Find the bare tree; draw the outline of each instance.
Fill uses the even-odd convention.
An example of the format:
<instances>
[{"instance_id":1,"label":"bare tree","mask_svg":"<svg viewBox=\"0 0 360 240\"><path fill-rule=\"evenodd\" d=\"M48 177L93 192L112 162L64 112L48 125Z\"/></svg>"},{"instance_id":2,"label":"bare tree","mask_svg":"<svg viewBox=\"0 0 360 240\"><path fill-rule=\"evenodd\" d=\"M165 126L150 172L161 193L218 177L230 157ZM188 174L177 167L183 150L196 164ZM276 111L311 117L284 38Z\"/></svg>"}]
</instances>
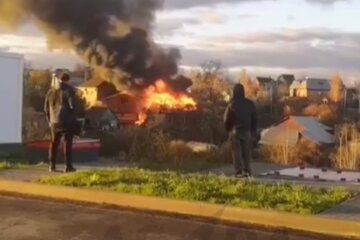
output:
<instances>
[{"instance_id":1,"label":"bare tree","mask_svg":"<svg viewBox=\"0 0 360 240\"><path fill-rule=\"evenodd\" d=\"M201 69L203 74L204 73L206 75L213 75L219 73L222 68L222 64L221 60L213 59L206 61L201 64Z\"/></svg>"}]
</instances>

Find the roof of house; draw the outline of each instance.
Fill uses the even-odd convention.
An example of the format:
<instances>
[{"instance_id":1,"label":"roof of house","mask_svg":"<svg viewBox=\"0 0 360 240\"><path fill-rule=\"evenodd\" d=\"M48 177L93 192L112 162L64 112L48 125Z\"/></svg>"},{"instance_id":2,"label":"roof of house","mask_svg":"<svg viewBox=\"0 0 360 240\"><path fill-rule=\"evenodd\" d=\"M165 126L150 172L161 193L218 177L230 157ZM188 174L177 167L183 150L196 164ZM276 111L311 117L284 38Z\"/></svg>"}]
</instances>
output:
<instances>
[{"instance_id":1,"label":"roof of house","mask_svg":"<svg viewBox=\"0 0 360 240\"><path fill-rule=\"evenodd\" d=\"M327 131L331 130L331 128L319 122L315 117L290 116L282 121L271 127L263 131L260 143L266 145L282 145L295 146L301 138L303 138L320 145L323 144L331 144L335 142L335 137Z\"/></svg>"},{"instance_id":2,"label":"roof of house","mask_svg":"<svg viewBox=\"0 0 360 240\"><path fill-rule=\"evenodd\" d=\"M295 81L295 76L292 74L283 74L279 76L278 80L281 81L282 81L287 84L290 85Z\"/></svg>"},{"instance_id":3,"label":"roof of house","mask_svg":"<svg viewBox=\"0 0 360 240\"><path fill-rule=\"evenodd\" d=\"M263 84L268 83L270 83L274 81L271 77L256 77L256 78L258 82Z\"/></svg>"},{"instance_id":4,"label":"roof of house","mask_svg":"<svg viewBox=\"0 0 360 240\"><path fill-rule=\"evenodd\" d=\"M100 119L108 110L109 112L109 109L105 107L100 106L96 106L91 108L86 111L86 117L89 118L96 119Z\"/></svg>"},{"instance_id":5,"label":"roof of house","mask_svg":"<svg viewBox=\"0 0 360 240\"><path fill-rule=\"evenodd\" d=\"M293 88L304 88L309 90L324 91L330 91L331 87L330 82L328 79L308 78L304 79L294 81L292 85L290 86Z\"/></svg>"},{"instance_id":6,"label":"roof of house","mask_svg":"<svg viewBox=\"0 0 360 240\"><path fill-rule=\"evenodd\" d=\"M98 87L99 86L106 81L100 78L93 78L89 80L84 82L84 83L79 86L79 87L84 88Z\"/></svg>"}]
</instances>

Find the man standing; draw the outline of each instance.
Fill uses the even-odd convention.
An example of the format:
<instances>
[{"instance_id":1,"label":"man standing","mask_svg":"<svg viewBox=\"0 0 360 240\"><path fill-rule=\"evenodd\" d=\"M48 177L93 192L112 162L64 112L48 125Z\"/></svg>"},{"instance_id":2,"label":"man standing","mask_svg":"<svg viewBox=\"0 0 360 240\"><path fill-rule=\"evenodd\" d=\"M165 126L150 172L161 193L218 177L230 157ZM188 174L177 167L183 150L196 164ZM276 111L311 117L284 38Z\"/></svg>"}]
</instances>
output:
<instances>
[{"instance_id":1,"label":"man standing","mask_svg":"<svg viewBox=\"0 0 360 240\"><path fill-rule=\"evenodd\" d=\"M70 81L70 75L66 73L62 73L59 77L60 81L59 85L50 89L47 93L44 106L44 110L51 129L51 142L49 152L49 165L50 163L49 171L52 172L56 171L56 162L57 154L61 139L63 138L64 146L64 155L66 166L65 172L72 172L76 171L72 163L72 148L74 135L78 132L79 126L76 115L76 93L74 88L67 83Z\"/></svg>"},{"instance_id":2,"label":"man standing","mask_svg":"<svg viewBox=\"0 0 360 240\"><path fill-rule=\"evenodd\" d=\"M255 106L253 102L245 97L245 93L244 88L241 84L235 84L233 91L233 98L226 110L224 117L224 122L226 129L230 134L232 145L232 153L236 176L243 177L251 177L251 168L250 163L252 158L253 144L253 140L257 135L257 115Z\"/></svg>"}]
</instances>

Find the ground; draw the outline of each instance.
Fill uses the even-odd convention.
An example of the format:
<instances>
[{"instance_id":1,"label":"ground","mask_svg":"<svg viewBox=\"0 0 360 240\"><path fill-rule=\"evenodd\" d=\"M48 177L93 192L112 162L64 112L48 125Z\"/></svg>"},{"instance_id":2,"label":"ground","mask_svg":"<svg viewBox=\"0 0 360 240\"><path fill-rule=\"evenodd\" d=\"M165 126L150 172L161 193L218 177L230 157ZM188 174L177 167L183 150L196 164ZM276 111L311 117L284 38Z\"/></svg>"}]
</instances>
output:
<instances>
[{"instance_id":1,"label":"ground","mask_svg":"<svg viewBox=\"0 0 360 240\"><path fill-rule=\"evenodd\" d=\"M184 219L130 211L75 205L62 203L2 196L0 196L0 210L1 214L0 229L0 239L15 240L46 240L50 239L63 240L131 240L135 239L144 240L210 240L214 239L233 240L270 240L274 239L281 240L319 240L322 238L312 238L303 236L289 235L285 233L273 233L220 225L221 224L214 224L188 219Z\"/></svg>"}]
</instances>

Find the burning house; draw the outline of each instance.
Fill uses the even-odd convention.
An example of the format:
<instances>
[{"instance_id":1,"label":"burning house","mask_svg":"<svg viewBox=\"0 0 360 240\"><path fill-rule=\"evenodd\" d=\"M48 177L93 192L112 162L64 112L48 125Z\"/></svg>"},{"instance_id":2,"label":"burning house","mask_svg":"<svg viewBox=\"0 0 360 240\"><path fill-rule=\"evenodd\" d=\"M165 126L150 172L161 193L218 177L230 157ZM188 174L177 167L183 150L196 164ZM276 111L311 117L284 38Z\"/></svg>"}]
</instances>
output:
<instances>
[{"instance_id":1,"label":"burning house","mask_svg":"<svg viewBox=\"0 0 360 240\"><path fill-rule=\"evenodd\" d=\"M133 102L137 104L138 123L144 122L148 113L156 111L187 111L196 109L196 102L182 90L192 84L187 78L171 78L178 73L178 62L181 57L179 50L173 48L165 49L157 45L151 38L149 33L153 25L156 10L161 9L161 1L155 0L78 0L74 1L54 0L13 0L0 2L0 13L8 13L0 15L0 25L14 29L30 21L47 37L48 46L50 50L70 50L75 53L90 67L96 72L100 73L108 71L126 73L129 77L122 80L132 96L123 94L105 101L111 108L116 108L116 100L123 109L116 109L124 122L128 115L122 110L129 108L133 114ZM113 92L106 95L100 94L99 89L104 88L104 84L93 80L80 87L92 104L96 101L105 99L117 93Z\"/></svg>"}]
</instances>

